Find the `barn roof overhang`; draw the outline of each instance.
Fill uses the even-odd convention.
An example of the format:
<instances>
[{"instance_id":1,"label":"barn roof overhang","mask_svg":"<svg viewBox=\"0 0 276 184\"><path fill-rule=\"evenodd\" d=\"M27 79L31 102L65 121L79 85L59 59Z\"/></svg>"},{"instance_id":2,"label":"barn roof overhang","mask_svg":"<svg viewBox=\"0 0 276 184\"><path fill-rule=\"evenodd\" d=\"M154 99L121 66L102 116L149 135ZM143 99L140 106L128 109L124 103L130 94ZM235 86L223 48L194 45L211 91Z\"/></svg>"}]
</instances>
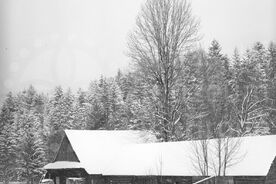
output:
<instances>
[{"instance_id":1,"label":"barn roof overhang","mask_svg":"<svg viewBox=\"0 0 276 184\"><path fill-rule=\"evenodd\" d=\"M55 161L57 162L50 163L44 166L44 169L49 170L65 169L85 169L80 162L64 161Z\"/></svg>"}]
</instances>

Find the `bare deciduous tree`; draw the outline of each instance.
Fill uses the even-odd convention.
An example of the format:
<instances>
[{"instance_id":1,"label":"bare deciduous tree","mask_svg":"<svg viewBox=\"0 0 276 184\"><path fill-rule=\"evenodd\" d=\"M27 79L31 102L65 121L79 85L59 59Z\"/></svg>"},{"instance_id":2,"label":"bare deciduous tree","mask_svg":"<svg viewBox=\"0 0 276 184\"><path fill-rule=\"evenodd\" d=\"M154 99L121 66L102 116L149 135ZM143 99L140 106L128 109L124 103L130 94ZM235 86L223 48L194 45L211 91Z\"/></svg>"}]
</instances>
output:
<instances>
[{"instance_id":1,"label":"bare deciduous tree","mask_svg":"<svg viewBox=\"0 0 276 184\"><path fill-rule=\"evenodd\" d=\"M243 96L241 105L237 103L232 104L233 110L233 115L232 122L233 120L236 124L236 128L230 127L232 131L236 132L238 136L243 136L247 135L254 134L254 131L257 134L264 134L269 131L267 130L262 130L263 128L260 123L264 123L268 115L268 111L272 110L274 110L266 106L266 98L259 99L254 96L254 92L258 89L256 89L252 87L247 87L246 90L246 94Z\"/></svg>"},{"instance_id":2,"label":"bare deciduous tree","mask_svg":"<svg viewBox=\"0 0 276 184\"><path fill-rule=\"evenodd\" d=\"M243 159L244 155L245 154L240 152L241 143L241 139L240 138L236 138L222 137L223 138L218 138L215 140L211 151L214 156L210 162L213 163L209 165L211 165L211 169L215 175L220 176L225 176L226 174L227 169L236 164Z\"/></svg>"},{"instance_id":3,"label":"bare deciduous tree","mask_svg":"<svg viewBox=\"0 0 276 184\"><path fill-rule=\"evenodd\" d=\"M209 174L209 167L208 150L208 145L209 141L208 139L205 139L201 140L192 142L192 144L193 156L191 157L194 168L200 175L204 176L208 176Z\"/></svg>"},{"instance_id":4,"label":"bare deciduous tree","mask_svg":"<svg viewBox=\"0 0 276 184\"><path fill-rule=\"evenodd\" d=\"M164 170L163 166L164 167L163 163L164 165L162 155L160 155L158 160L157 163L156 167L156 171L158 175L158 178L157 178L160 183L162 183L163 177L162 178L163 174L163 168Z\"/></svg>"},{"instance_id":5,"label":"bare deciduous tree","mask_svg":"<svg viewBox=\"0 0 276 184\"><path fill-rule=\"evenodd\" d=\"M245 153L240 153L241 143L241 139L238 137L232 138L234 137L227 137L226 134L221 134L215 139L205 139L192 142L193 154L191 157L193 165L195 170L203 176L213 175L220 176L225 176L227 169L236 164L243 159Z\"/></svg>"},{"instance_id":6,"label":"bare deciduous tree","mask_svg":"<svg viewBox=\"0 0 276 184\"><path fill-rule=\"evenodd\" d=\"M179 97L183 94L177 94L178 91L182 92L186 90L175 90L176 85L183 74L183 68L185 67L182 56L198 39L197 33L198 33L199 22L192 16L191 9L191 5L185 0L148 0L142 9L136 21L136 28L129 37L128 44L129 51L128 53L140 75L145 81L157 87L157 95L158 101L156 115L159 119L161 123L161 134L164 141L168 141L170 138L169 134L174 125L178 123L181 117L180 106L178 102L174 103L172 96L174 92Z\"/></svg>"}]
</instances>

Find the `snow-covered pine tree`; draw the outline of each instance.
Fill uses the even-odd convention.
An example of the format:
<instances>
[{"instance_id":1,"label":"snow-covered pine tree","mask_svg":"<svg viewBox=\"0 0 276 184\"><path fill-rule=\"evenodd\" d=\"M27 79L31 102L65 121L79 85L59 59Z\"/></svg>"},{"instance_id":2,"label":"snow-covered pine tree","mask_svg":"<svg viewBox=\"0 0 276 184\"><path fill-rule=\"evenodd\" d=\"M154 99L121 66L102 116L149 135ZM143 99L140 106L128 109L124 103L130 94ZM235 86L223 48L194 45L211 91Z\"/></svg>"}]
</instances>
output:
<instances>
[{"instance_id":1,"label":"snow-covered pine tree","mask_svg":"<svg viewBox=\"0 0 276 184\"><path fill-rule=\"evenodd\" d=\"M268 114L269 112L268 118L270 133L275 134L276 134L276 44L274 43L270 43L268 50L269 65L268 66L267 73L268 83L267 87L268 109L269 107Z\"/></svg>"},{"instance_id":2,"label":"snow-covered pine tree","mask_svg":"<svg viewBox=\"0 0 276 184\"><path fill-rule=\"evenodd\" d=\"M123 99L123 94L119 86L115 80L111 78L108 82L109 90L108 88L109 93L110 117L108 123L109 127L112 129L126 129L128 124L128 122L126 116L126 108L125 103Z\"/></svg>"},{"instance_id":3,"label":"snow-covered pine tree","mask_svg":"<svg viewBox=\"0 0 276 184\"><path fill-rule=\"evenodd\" d=\"M126 120L126 115L124 115L126 111L123 98L122 92L118 84L114 78L106 78L102 77L97 81L93 81L90 85L87 97L89 109L88 114L88 129L119 129L126 128L127 120Z\"/></svg>"},{"instance_id":4,"label":"snow-covered pine tree","mask_svg":"<svg viewBox=\"0 0 276 184\"><path fill-rule=\"evenodd\" d=\"M240 54L238 48L235 48L234 51L232 58L232 60L233 68L238 69L239 69L239 68L241 65L241 61Z\"/></svg>"},{"instance_id":5,"label":"snow-covered pine tree","mask_svg":"<svg viewBox=\"0 0 276 184\"><path fill-rule=\"evenodd\" d=\"M8 93L8 94L4 102L1 107L0 116L0 179L1 177L4 183L4 184L8 184L10 180L14 177L15 177L17 164L16 165L18 149L17 148L18 144L16 130L16 126L14 118L16 110L15 107L14 96L13 98L12 93Z\"/></svg>"},{"instance_id":6,"label":"snow-covered pine tree","mask_svg":"<svg viewBox=\"0 0 276 184\"><path fill-rule=\"evenodd\" d=\"M74 101L74 96L69 88L66 93L63 93L63 91L61 87L56 87L55 90L53 97L52 96L48 105L48 120L50 123L51 131L54 132L66 129L70 129L73 127L74 115L74 107L73 109Z\"/></svg>"},{"instance_id":7,"label":"snow-covered pine tree","mask_svg":"<svg viewBox=\"0 0 276 184\"><path fill-rule=\"evenodd\" d=\"M183 123L182 129L179 130L182 135L182 140L195 139L199 138L202 134L203 126L207 125L201 120L206 116L206 108L203 102L203 94L202 96L203 79L206 79L202 76L207 76L207 55L203 49L198 49L194 51L189 53L186 57L187 58L185 74L185 81L184 85L188 90L186 94L188 97L184 104L185 104L183 120L182 125ZM208 80L205 80L206 84L208 84Z\"/></svg>"},{"instance_id":8,"label":"snow-covered pine tree","mask_svg":"<svg viewBox=\"0 0 276 184\"><path fill-rule=\"evenodd\" d=\"M20 129L19 134L20 138L19 145L20 152L19 153L19 163L18 161L20 173L22 178L26 178L27 184L32 184L38 181L41 176L43 173L42 167L45 165L45 161L46 159L44 144L41 136L41 132L37 131L39 130L39 119L38 119L33 112L24 112L24 113L19 116L21 117L18 117L18 121L21 126Z\"/></svg>"},{"instance_id":9,"label":"snow-covered pine tree","mask_svg":"<svg viewBox=\"0 0 276 184\"><path fill-rule=\"evenodd\" d=\"M61 106L62 104L60 111L61 109L61 115L60 119L61 121L62 129L71 129L75 127L76 127L75 122L74 123L76 112L74 110L74 104L75 98L70 88L64 93L64 97L62 99Z\"/></svg>"},{"instance_id":10,"label":"snow-covered pine tree","mask_svg":"<svg viewBox=\"0 0 276 184\"><path fill-rule=\"evenodd\" d=\"M50 99L50 101L47 108L48 108L48 117L50 124L51 130L52 128L51 132L57 131L61 129L62 125L61 121L61 117L62 101L64 97L63 90L60 86L59 86L55 88L53 96Z\"/></svg>"},{"instance_id":11,"label":"snow-covered pine tree","mask_svg":"<svg viewBox=\"0 0 276 184\"><path fill-rule=\"evenodd\" d=\"M48 98L43 93L39 94L36 90L31 84L29 87L21 92L18 93L17 98L18 113L19 111L18 116L19 116L24 113L29 114L27 113L31 113L33 114L37 117L38 121L37 131L40 133L43 138L43 142L46 147L48 139L49 131L49 125L46 116L46 105L48 101Z\"/></svg>"},{"instance_id":12,"label":"snow-covered pine tree","mask_svg":"<svg viewBox=\"0 0 276 184\"><path fill-rule=\"evenodd\" d=\"M130 75L129 73L129 79L127 80L131 81L131 86L126 99L125 102L127 109L126 113L128 121L128 125L129 129L150 130L153 132L155 132L157 136L160 136L160 132L158 130L160 127L158 123L157 119L154 114L155 114L156 108L155 108L158 102L158 101L154 96L154 91L157 89L152 89L153 87L143 81L140 77L136 77L137 73L133 73Z\"/></svg>"},{"instance_id":13,"label":"snow-covered pine tree","mask_svg":"<svg viewBox=\"0 0 276 184\"><path fill-rule=\"evenodd\" d=\"M77 93L74 104L74 114L75 112L74 127L72 128L77 129L86 129L87 127L88 113L89 107L87 99L87 96L85 92L81 89L80 88L77 92Z\"/></svg>"},{"instance_id":14,"label":"snow-covered pine tree","mask_svg":"<svg viewBox=\"0 0 276 184\"><path fill-rule=\"evenodd\" d=\"M44 128L45 121L44 116L45 118L45 108L47 100L47 97L43 94L38 94L38 93L33 86L31 86L26 90L24 90L18 94L17 99L18 105L18 109L20 113L26 112L25 113L31 112L35 114L39 119L39 128L40 130Z\"/></svg>"},{"instance_id":15,"label":"snow-covered pine tree","mask_svg":"<svg viewBox=\"0 0 276 184\"><path fill-rule=\"evenodd\" d=\"M0 132L0 174L3 178L4 184L8 184L11 179L16 175L17 164L18 146L18 138L16 132L16 128L15 124L10 124L12 125L5 124L2 128Z\"/></svg>"},{"instance_id":16,"label":"snow-covered pine tree","mask_svg":"<svg viewBox=\"0 0 276 184\"><path fill-rule=\"evenodd\" d=\"M218 136L216 130L218 126L222 121L226 121L227 109L227 99L230 86L230 77L231 77L228 60L226 56L222 54L220 44L215 40L213 40L207 54L201 51L198 57L199 63L197 71L197 81L199 81L199 85L198 91L196 94L197 97L193 99L195 107L195 121L198 127L194 127L199 132L194 132L197 134L196 138L205 138L214 137Z\"/></svg>"},{"instance_id":17,"label":"snow-covered pine tree","mask_svg":"<svg viewBox=\"0 0 276 184\"><path fill-rule=\"evenodd\" d=\"M103 128L106 122L105 109L102 103L101 98L102 100L102 95L106 95L107 94L103 94L101 88L102 87L97 80L91 82L89 88L87 96L88 104L87 103L88 108L87 127L89 129L98 129ZM103 84L103 80L105 79L101 79Z\"/></svg>"},{"instance_id":18,"label":"snow-covered pine tree","mask_svg":"<svg viewBox=\"0 0 276 184\"><path fill-rule=\"evenodd\" d=\"M64 111L63 102L64 96L63 89L59 86L54 89L54 93L49 102L47 105L47 119L49 126L48 144L47 149L48 147L47 156L48 154L48 159L51 160L53 159L59 147L59 145L62 139L63 133L63 129L68 126L66 126L66 117L64 116L63 109Z\"/></svg>"},{"instance_id":19,"label":"snow-covered pine tree","mask_svg":"<svg viewBox=\"0 0 276 184\"><path fill-rule=\"evenodd\" d=\"M266 86L265 85L267 84L266 81L267 78L266 77L267 71L266 71L268 67L267 67L269 63L268 62L268 58L267 51L263 44L259 42L256 42L254 46L253 46L251 59L251 63L255 66L257 72L255 76L259 78L255 78L256 82L260 82L256 85L260 85L258 86L263 90L260 92L264 92Z\"/></svg>"},{"instance_id":20,"label":"snow-covered pine tree","mask_svg":"<svg viewBox=\"0 0 276 184\"><path fill-rule=\"evenodd\" d=\"M225 131L223 127L219 127L223 121L224 126L228 122L230 118L229 119L228 113L230 109L229 104L227 100L232 90L230 86L231 75L229 65L229 61L227 56L223 55L221 51L221 47L219 43L215 40L213 40L209 49L208 56L208 62L211 67L211 75L209 76L211 85L209 87L207 97L209 103L211 103L211 107L209 104L209 120L211 124L210 131L212 136L218 137L221 132Z\"/></svg>"},{"instance_id":21,"label":"snow-covered pine tree","mask_svg":"<svg viewBox=\"0 0 276 184\"><path fill-rule=\"evenodd\" d=\"M99 99L98 99L101 105L102 109L102 124L103 122L102 128L105 129L110 129L108 124L110 116L110 103L109 88L107 78L106 78L102 76L101 77L98 84L98 91L96 92L100 93Z\"/></svg>"},{"instance_id":22,"label":"snow-covered pine tree","mask_svg":"<svg viewBox=\"0 0 276 184\"><path fill-rule=\"evenodd\" d=\"M0 119L0 129L2 129L2 126L6 124L13 124L14 122L14 116L17 110L18 110L16 106L16 100L15 98L11 92L9 92L6 97L2 105L1 104Z\"/></svg>"},{"instance_id":23,"label":"snow-covered pine tree","mask_svg":"<svg viewBox=\"0 0 276 184\"><path fill-rule=\"evenodd\" d=\"M235 93L239 91L242 87L239 80L240 79L242 63L241 57L238 49L236 48L235 47L233 55L231 59L232 59L232 65L231 69L232 71L232 75L233 75L231 80L230 83L232 87L233 91L233 93Z\"/></svg>"},{"instance_id":24,"label":"snow-covered pine tree","mask_svg":"<svg viewBox=\"0 0 276 184\"><path fill-rule=\"evenodd\" d=\"M268 57L269 63L267 72L268 72L269 79L275 79L276 77L276 43L271 42L269 45L268 50Z\"/></svg>"},{"instance_id":25,"label":"snow-covered pine tree","mask_svg":"<svg viewBox=\"0 0 276 184\"><path fill-rule=\"evenodd\" d=\"M240 71L235 76L233 84L234 84L233 88L235 93L233 94L231 99L232 103L232 114L233 128L239 136L251 134L268 134L268 128L265 122L267 115L265 104L266 100L265 96L266 84L266 76L265 72L267 67L267 57L265 49L261 43L256 43L252 49L246 51L241 61Z\"/></svg>"},{"instance_id":26,"label":"snow-covered pine tree","mask_svg":"<svg viewBox=\"0 0 276 184\"><path fill-rule=\"evenodd\" d=\"M18 101L19 100L21 104L21 107L27 110L34 110L36 105L36 99L38 94L37 93L34 87L32 85L26 90L24 90L20 93L19 94L18 99L19 97Z\"/></svg>"},{"instance_id":27,"label":"snow-covered pine tree","mask_svg":"<svg viewBox=\"0 0 276 184\"><path fill-rule=\"evenodd\" d=\"M124 102L127 98L129 93L131 93L131 89L132 89L134 84L133 83L134 79L132 75L132 73L128 72L130 73L125 74L123 73L119 70L115 78L116 82L120 88L121 91L123 96L123 98Z\"/></svg>"}]
</instances>

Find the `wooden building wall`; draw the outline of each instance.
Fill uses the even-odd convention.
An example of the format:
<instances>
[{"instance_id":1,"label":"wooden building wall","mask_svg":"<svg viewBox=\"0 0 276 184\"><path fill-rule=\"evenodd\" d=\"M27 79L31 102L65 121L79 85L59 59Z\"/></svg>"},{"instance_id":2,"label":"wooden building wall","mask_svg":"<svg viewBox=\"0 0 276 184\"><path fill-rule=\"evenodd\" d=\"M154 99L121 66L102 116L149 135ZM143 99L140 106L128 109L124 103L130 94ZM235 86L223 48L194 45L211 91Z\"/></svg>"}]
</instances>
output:
<instances>
[{"instance_id":1,"label":"wooden building wall","mask_svg":"<svg viewBox=\"0 0 276 184\"><path fill-rule=\"evenodd\" d=\"M264 184L265 182L265 176L238 176L234 177L234 184Z\"/></svg>"},{"instance_id":2,"label":"wooden building wall","mask_svg":"<svg viewBox=\"0 0 276 184\"><path fill-rule=\"evenodd\" d=\"M98 179L91 179L94 181L90 183L92 184L192 184L192 177L165 176L121 176L103 176L102 179L96 178Z\"/></svg>"},{"instance_id":3,"label":"wooden building wall","mask_svg":"<svg viewBox=\"0 0 276 184\"><path fill-rule=\"evenodd\" d=\"M204 178L204 177L181 176L124 176L109 176L93 175L89 175L82 169L77 169L73 170L68 170L50 171L50 176L55 182L55 178L58 177L60 178L60 184L66 184L66 177L81 177L85 178L85 184L191 184ZM265 184L265 176L225 176L227 177L220 176L222 177L217 177L213 179L201 184Z\"/></svg>"},{"instance_id":4,"label":"wooden building wall","mask_svg":"<svg viewBox=\"0 0 276 184\"><path fill-rule=\"evenodd\" d=\"M66 137L68 136L64 136L64 137L60 146L60 148L54 161L75 161L79 162L79 160L70 143L68 138Z\"/></svg>"},{"instance_id":5,"label":"wooden building wall","mask_svg":"<svg viewBox=\"0 0 276 184\"><path fill-rule=\"evenodd\" d=\"M65 184L66 184L66 178L70 178L74 177L77 178L85 178L85 182L86 184L90 184L91 178L88 174L84 169L58 169L56 170L47 170L47 174L46 174L45 178L49 178L53 180L55 184L58 184L56 181L57 181L57 176L59 179L59 184Z\"/></svg>"},{"instance_id":6,"label":"wooden building wall","mask_svg":"<svg viewBox=\"0 0 276 184\"><path fill-rule=\"evenodd\" d=\"M200 184L264 184L265 180L265 176L219 176L212 178L212 179L202 183ZM205 179L203 178L199 179L198 177L193 177L193 182L191 183L194 183L201 180L201 179Z\"/></svg>"}]
</instances>

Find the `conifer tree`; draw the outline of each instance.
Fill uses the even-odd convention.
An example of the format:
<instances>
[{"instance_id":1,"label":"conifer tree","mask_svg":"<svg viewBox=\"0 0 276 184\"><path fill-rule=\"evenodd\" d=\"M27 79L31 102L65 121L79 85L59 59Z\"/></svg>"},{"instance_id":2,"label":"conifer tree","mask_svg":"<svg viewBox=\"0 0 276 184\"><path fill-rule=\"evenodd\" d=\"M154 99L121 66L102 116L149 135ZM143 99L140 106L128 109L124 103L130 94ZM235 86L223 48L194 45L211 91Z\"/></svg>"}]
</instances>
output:
<instances>
[{"instance_id":1,"label":"conifer tree","mask_svg":"<svg viewBox=\"0 0 276 184\"><path fill-rule=\"evenodd\" d=\"M18 122L21 126L19 133L20 139L19 147L20 151L19 166L21 177L25 178L27 180L27 184L32 184L38 181L38 180L41 176L43 172L42 168L45 164L46 159L45 150L41 134L38 130L39 124L39 120L32 111L31 113L28 112L24 112L24 113L19 116L21 117L18 117Z\"/></svg>"},{"instance_id":2,"label":"conifer tree","mask_svg":"<svg viewBox=\"0 0 276 184\"><path fill-rule=\"evenodd\" d=\"M252 49L246 51L242 60L240 69L238 74L235 78L235 84L234 88L235 92L232 99L232 107L233 112L232 117L233 124L235 128L231 130L237 130L236 133L241 136L248 134L267 134L268 128L265 124L265 120L267 116L267 110L265 106L266 99L265 95L266 83L266 76L267 58L265 49L261 43L256 43Z\"/></svg>"},{"instance_id":3,"label":"conifer tree","mask_svg":"<svg viewBox=\"0 0 276 184\"><path fill-rule=\"evenodd\" d=\"M18 105L18 109L22 114L23 112L28 113L33 112L38 119L39 121L39 128L40 130L44 128L45 124L45 118L44 120L45 113L45 109L46 97L42 94L38 94L38 93L32 85L26 90L21 91L17 97Z\"/></svg>"},{"instance_id":4,"label":"conifer tree","mask_svg":"<svg viewBox=\"0 0 276 184\"><path fill-rule=\"evenodd\" d=\"M105 84L105 82L103 78L102 77L98 83L98 81L94 81L90 83L88 94L88 102L89 104L87 128L90 129L97 129L101 128L105 126L107 121L107 111L106 113L107 107L107 92L102 90L102 88ZM105 105L104 103L105 101Z\"/></svg>"},{"instance_id":5,"label":"conifer tree","mask_svg":"<svg viewBox=\"0 0 276 184\"><path fill-rule=\"evenodd\" d=\"M87 99L87 94L81 89L80 88L77 92L77 95L75 100L74 109L75 116L74 123L74 129L86 129L87 127L88 117L88 113L89 107Z\"/></svg>"},{"instance_id":6,"label":"conifer tree","mask_svg":"<svg viewBox=\"0 0 276 184\"><path fill-rule=\"evenodd\" d=\"M156 123L158 122L155 116L154 117L155 107L157 103L158 103L156 99L154 101L153 95L150 90L148 85L138 78L134 79L136 80L132 80L132 86L130 91L126 99L126 104L125 104L128 110L126 113L127 117L129 123L128 128L133 129L145 130L150 130L154 132L157 136L161 136L160 135L158 130L160 126ZM151 89L153 91L157 89ZM134 76L133 79L135 78Z\"/></svg>"},{"instance_id":7,"label":"conifer tree","mask_svg":"<svg viewBox=\"0 0 276 184\"><path fill-rule=\"evenodd\" d=\"M71 128L75 127L75 118L76 112L74 110L74 104L75 98L73 94L72 93L71 89L69 88L64 95L61 102L61 116L60 118L62 126L61 128L64 129L73 129Z\"/></svg>"},{"instance_id":8,"label":"conifer tree","mask_svg":"<svg viewBox=\"0 0 276 184\"><path fill-rule=\"evenodd\" d=\"M50 99L49 108L48 106L49 112L49 117L50 125L52 129L52 131L58 131L66 127L66 117L63 111L65 110L64 97L63 89L59 86L60 87L56 87L54 93L53 97Z\"/></svg>"},{"instance_id":9,"label":"conifer tree","mask_svg":"<svg viewBox=\"0 0 276 184\"><path fill-rule=\"evenodd\" d=\"M276 44L274 43L270 43L268 50L269 65L268 66L267 73L268 83L267 87L268 109L269 107L268 113L269 111L268 120L270 129L270 133L275 134L276 134Z\"/></svg>"},{"instance_id":10,"label":"conifer tree","mask_svg":"<svg viewBox=\"0 0 276 184\"><path fill-rule=\"evenodd\" d=\"M18 137L16 133L17 131L17 127L15 121L15 116L16 110L14 98L12 95L12 93L8 93L8 94L4 102L1 107L0 116L0 177L2 177L4 182L4 184L8 184L10 180L14 177L16 173L18 149L17 150L18 144Z\"/></svg>"},{"instance_id":11,"label":"conifer tree","mask_svg":"<svg viewBox=\"0 0 276 184\"><path fill-rule=\"evenodd\" d=\"M0 116L0 128L1 130L3 125L4 126L6 124L10 125L14 123L14 116L18 109L17 106L16 100L12 93L10 91L6 96L6 97L1 107Z\"/></svg>"},{"instance_id":12,"label":"conifer tree","mask_svg":"<svg viewBox=\"0 0 276 184\"><path fill-rule=\"evenodd\" d=\"M66 118L64 113L63 113L65 108L63 103L64 97L63 89L59 86L55 88L53 96L51 97L49 102L47 105L47 120L49 124L48 141L47 140L48 147L47 145L48 150L47 153L50 161L51 160L53 159L59 147L59 145L62 139L64 127L65 129L67 126Z\"/></svg>"},{"instance_id":13,"label":"conifer tree","mask_svg":"<svg viewBox=\"0 0 276 184\"><path fill-rule=\"evenodd\" d=\"M88 101L90 105L88 116L89 119L88 122L91 122L90 129L119 129L126 128L127 124L126 117L126 108L125 103L123 99L123 94L120 88L115 79L109 78L109 79L101 77L99 81L93 81L90 86L88 98Z\"/></svg>"},{"instance_id":14,"label":"conifer tree","mask_svg":"<svg viewBox=\"0 0 276 184\"><path fill-rule=\"evenodd\" d=\"M125 117L125 104L123 100L123 95L121 90L119 86L115 80L111 79L110 78L109 85L109 95L110 113L111 117L109 119L109 126L113 128L111 129L118 129L125 128L127 127L127 123Z\"/></svg>"},{"instance_id":15,"label":"conifer tree","mask_svg":"<svg viewBox=\"0 0 276 184\"><path fill-rule=\"evenodd\" d=\"M199 108L201 109L201 113L205 114L201 119L203 124L201 130L203 134L205 134L204 138L218 136L215 130L219 127L222 122L228 121L227 113L228 105L227 99L229 94L228 93L230 90L230 78L231 76L229 67L228 58L221 53L221 47L219 43L215 40L213 40L209 49L208 56L202 57L200 67L199 69L201 74L200 79L201 82L200 87L200 93L201 104Z\"/></svg>"},{"instance_id":16,"label":"conifer tree","mask_svg":"<svg viewBox=\"0 0 276 184\"><path fill-rule=\"evenodd\" d=\"M3 178L4 184L8 184L11 179L15 176L17 167L18 143L18 138L16 132L16 128L15 123L9 125L7 124L3 126L0 132L0 174Z\"/></svg>"}]
</instances>

